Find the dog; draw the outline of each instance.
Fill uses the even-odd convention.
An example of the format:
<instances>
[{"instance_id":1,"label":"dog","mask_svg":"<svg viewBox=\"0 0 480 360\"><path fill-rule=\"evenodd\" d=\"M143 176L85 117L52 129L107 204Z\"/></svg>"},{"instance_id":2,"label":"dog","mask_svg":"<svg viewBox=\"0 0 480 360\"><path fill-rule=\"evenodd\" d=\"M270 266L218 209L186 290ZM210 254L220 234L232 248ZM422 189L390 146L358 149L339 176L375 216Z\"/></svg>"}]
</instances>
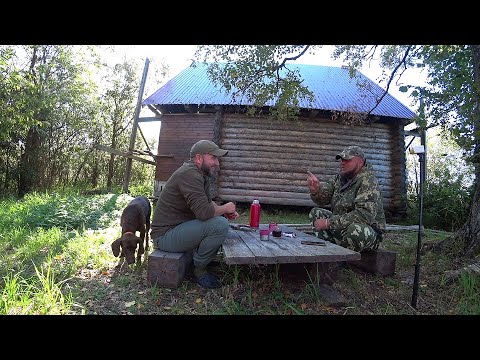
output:
<instances>
[{"instance_id":1,"label":"dog","mask_svg":"<svg viewBox=\"0 0 480 360\"><path fill-rule=\"evenodd\" d=\"M135 262L135 254L138 244L138 248L136 260L140 262L141 256L149 247L149 241L148 236L150 228L151 206L149 199L144 196L138 196L129 202L122 212L120 223L122 230L122 235L111 244L112 251L115 257L125 257L127 262L129 265ZM136 231L140 231L140 238L135 235Z\"/></svg>"}]
</instances>

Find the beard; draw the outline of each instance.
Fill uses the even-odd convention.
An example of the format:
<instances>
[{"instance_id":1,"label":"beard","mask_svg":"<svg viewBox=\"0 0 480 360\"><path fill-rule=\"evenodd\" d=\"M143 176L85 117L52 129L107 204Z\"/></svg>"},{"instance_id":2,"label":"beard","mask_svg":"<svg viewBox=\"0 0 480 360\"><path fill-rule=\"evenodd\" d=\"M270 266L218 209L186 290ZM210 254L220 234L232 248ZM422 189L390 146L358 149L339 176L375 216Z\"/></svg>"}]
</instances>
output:
<instances>
[{"instance_id":1,"label":"beard","mask_svg":"<svg viewBox=\"0 0 480 360\"><path fill-rule=\"evenodd\" d=\"M344 177L344 178L349 180L355 177L361 170L365 165L365 162L361 163L358 163L356 164L352 167L350 167L350 170L340 170L340 176Z\"/></svg>"},{"instance_id":2,"label":"beard","mask_svg":"<svg viewBox=\"0 0 480 360\"><path fill-rule=\"evenodd\" d=\"M219 170L217 166L213 166L209 167L204 163L201 165L201 169L207 176L211 177L215 176L218 170Z\"/></svg>"},{"instance_id":3,"label":"beard","mask_svg":"<svg viewBox=\"0 0 480 360\"><path fill-rule=\"evenodd\" d=\"M354 177L356 173L356 170L352 170L348 171L342 171L340 172L340 176L341 176L347 179L350 179Z\"/></svg>"}]
</instances>

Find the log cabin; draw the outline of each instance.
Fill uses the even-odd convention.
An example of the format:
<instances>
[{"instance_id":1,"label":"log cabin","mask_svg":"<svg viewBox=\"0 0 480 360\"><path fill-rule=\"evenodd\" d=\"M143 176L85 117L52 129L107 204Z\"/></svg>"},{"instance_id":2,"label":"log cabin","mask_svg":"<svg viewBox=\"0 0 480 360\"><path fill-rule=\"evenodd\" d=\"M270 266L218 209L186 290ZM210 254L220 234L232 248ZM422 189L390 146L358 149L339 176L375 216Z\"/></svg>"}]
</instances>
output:
<instances>
[{"instance_id":1,"label":"log cabin","mask_svg":"<svg viewBox=\"0 0 480 360\"><path fill-rule=\"evenodd\" d=\"M200 139L210 139L229 152L227 156L220 158L220 171L212 186L213 198L219 201L232 201L249 203L258 198L261 204L270 204L309 207L315 205L310 198L306 180L306 170L312 171L322 182L333 178L340 168L335 156L346 146L353 145L361 146L379 181L383 196L387 218L404 216L406 211L406 181L405 126L413 121L415 115L412 111L359 71L352 78L347 67L293 64L287 66L297 69L316 99L311 103L300 103L300 116L294 120L279 120L266 115L254 117L246 114L245 109L252 104L240 97L233 97L209 79L207 72L208 63L192 63L143 101L141 106L147 106L161 123L156 160L155 187L156 196L169 177L184 161L188 160L191 146ZM351 124L347 114L354 112L370 113L367 122Z\"/></svg>"}]
</instances>

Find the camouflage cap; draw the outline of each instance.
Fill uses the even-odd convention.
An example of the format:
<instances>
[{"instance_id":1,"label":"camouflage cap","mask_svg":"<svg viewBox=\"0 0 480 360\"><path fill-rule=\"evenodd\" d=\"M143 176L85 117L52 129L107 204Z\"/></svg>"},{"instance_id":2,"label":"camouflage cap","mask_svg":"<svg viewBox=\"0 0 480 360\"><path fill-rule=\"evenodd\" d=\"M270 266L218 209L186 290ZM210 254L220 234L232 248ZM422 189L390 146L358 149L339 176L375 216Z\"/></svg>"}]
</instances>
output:
<instances>
[{"instance_id":1,"label":"camouflage cap","mask_svg":"<svg viewBox=\"0 0 480 360\"><path fill-rule=\"evenodd\" d=\"M337 160L341 158L341 159L348 160L352 159L355 155L365 160L365 156L363 150L358 146L348 146L340 153L335 156Z\"/></svg>"},{"instance_id":2,"label":"camouflage cap","mask_svg":"<svg viewBox=\"0 0 480 360\"><path fill-rule=\"evenodd\" d=\"M199 141L193 145L190 151L190 155L193 156L197 154L210 154L219 157L225 156L228 152L228 150L220 149L214 142L207 140L201 140Z\"/></svg>"}]
</instances>

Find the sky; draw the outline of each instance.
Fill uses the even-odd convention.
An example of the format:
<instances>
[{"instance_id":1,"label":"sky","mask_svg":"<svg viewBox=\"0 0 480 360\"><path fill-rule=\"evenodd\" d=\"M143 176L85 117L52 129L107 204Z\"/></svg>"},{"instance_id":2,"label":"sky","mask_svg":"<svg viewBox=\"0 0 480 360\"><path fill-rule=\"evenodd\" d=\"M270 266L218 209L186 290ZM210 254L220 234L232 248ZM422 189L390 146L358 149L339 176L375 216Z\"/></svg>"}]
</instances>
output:
<instances>
[{"instance_id":1,"label":"sky","mask_svg":"<svg viewBox=\"0 0 480 360\"><path fill-rule=\"evenodd\" d=\"M169 75L165 81L169 80L191 64L195 53L196 45L117 45L116 47L120 53L125 54L127 58L136 58L144 59L148 57L150 61L150 66L154 63L164 63L168 64L170 70ZM297 60L298 63L316 65L343 66L342 60L332 60L331 56L334 46L325 46L314 55L306 54ZM416 85L423 85L425 81L426 76L417 69L408 69L402 76L401 80L403 84ZM399 84L391 83L388 93L416 113L419 104L413 104L406 94L399 91ZM384 88L386 84L380 82L381 68L374 62L368 66L364 66L360 70L363 74ZM141 123L142 132L158 134L160 127L160 123ZM152 116L152 113L147 109L142 109L140 116ZM152 88L149 93L144 94L144 99L157 90Z\"/></svg>"}]
</instances>

